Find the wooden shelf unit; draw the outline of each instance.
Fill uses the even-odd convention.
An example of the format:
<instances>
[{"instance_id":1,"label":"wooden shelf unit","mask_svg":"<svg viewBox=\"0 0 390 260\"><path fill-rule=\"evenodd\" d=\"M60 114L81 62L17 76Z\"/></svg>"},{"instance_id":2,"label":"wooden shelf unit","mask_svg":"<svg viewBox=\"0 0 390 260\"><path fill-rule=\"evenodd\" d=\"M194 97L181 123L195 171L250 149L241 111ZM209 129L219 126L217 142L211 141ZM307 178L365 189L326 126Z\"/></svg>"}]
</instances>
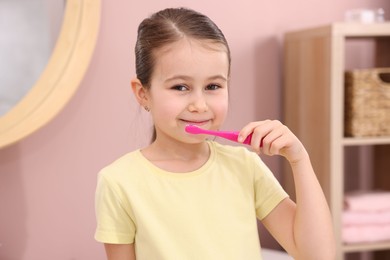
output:
<instances>
[{"instance_id":1,"label":"wooden shelf unit","mask_svg":"<svg viewBox=\"0 0 390 260\"><path fill-rule=\"evenodd\" d=\"M285 37L284 60L284 122L301 140L310 154L315 171L324 191L332 213L337 243L337 259L344 259L347 253L355 252L385 250L390 250L390 242L369 243L348 245L343 244L341 236L341 219L343 207L344 185L344 169L345 147L356 146L372 146L374 157L372 176L375 187L390 190L390 137L356 138L344 136L344 80L346 48L346 40L358 38L368 38L375 41L375 67L390 66L390 22L373 24L343 23L335 23L320 27L287 33ZM294 199L293 182L289 166L285 164L284 185Z\"/></svg>"}]
</instances>

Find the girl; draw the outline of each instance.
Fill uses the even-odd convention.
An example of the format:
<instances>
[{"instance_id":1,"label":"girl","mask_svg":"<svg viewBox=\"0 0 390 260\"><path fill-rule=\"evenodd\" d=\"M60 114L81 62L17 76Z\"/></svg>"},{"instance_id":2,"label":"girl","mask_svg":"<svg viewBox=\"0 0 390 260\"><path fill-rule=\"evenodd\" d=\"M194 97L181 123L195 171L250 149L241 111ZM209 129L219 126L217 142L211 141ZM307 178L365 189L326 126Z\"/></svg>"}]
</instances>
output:
<instances>
[{"instance_id":1,"label":"girl","mask_svg":"<svg viewBox=\"0 0 390 260\"><path fill-rule=\"evenodd\" d=\"M228 107L228 89L230 73L230 51L224 35L208 17L192 10L181 8L170 8L156 13L142 22L138 29L138 37L135 49L137 77L131 81L132 89L139 104L149 111L154 123L155 131L152 143L148 146L125 155L102 170L99 175L96 197L97 227L95 238L104 243L108 259L122 260L185 259L242 260L261 259L261 249L258 237L256 216L290 255L297 259L329 260L334 258L334 245L331 220L326 202L312 168L308 154L301 143L286 126L277 121L268 120L249 123L240 130L239 142L252 133L251 152L244 147L223 145L207 140L205 135L192 135L184 131L186 125L191 124L207 129L219 129L226 118ZM297 200L296 204L291 200L257 154L284 156L291 165L295 181Z\"/></svg>"}]
</instances>

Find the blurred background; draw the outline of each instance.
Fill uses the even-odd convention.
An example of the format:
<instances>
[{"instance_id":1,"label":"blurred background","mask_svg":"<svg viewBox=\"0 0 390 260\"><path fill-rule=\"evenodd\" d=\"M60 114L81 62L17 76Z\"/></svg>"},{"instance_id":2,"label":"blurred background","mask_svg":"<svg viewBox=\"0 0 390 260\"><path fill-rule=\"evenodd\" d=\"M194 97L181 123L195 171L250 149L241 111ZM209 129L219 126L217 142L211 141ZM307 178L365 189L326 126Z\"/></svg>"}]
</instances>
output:
<instances>
[{"instance_id":1,"label":"blurred background","mask_svg":"<svg viewBox=\"0 0 390 260\"><path fill-rule=\"evenodd\" d=\"M224 129L238 129L249 121L268 119L282 119L283 55L283 40L286 32L343 21L346 10L361 8L377 9L382 7L388 21L390 12L390 2L386 0L365 0L323 1L319 0L271 1L254 1L250 0L232 1L146 0L140 1L102 0L100 30L90 65L75 95L58 116L43 128L17 143L0 149L0 260L58 260L105 259L103 247L93 239L95 229L94 196L97 174L100 169L123 154L148 144L151 134L151 125L147 114L141 110L132 95L130 81L135 74L134 63L134 48L138 23L154 12L167 7L189 7L208 15L223 31L230 45L232 56L232 66L230 92L230 113ZM42 1L42 11L35 11L30 5L38 0L30 1L0 0L0 30L2 43L16 25L8 11L9 4L18 2L27 8L21 20L36 22L37 36L46 31L51 36L39 46L47 45L50 50L58 33L52 26L46 27L40 23L45 20L52 25L62 16L58 10L64 7L64 1ZM260 234L263 247L278 249L278 245L260 225ZM282 179L280 158L263 158L278 178ZM4 72L5 68L2 64L0 75L19 75L18 79L25 79L23 70ZM3 48L0 59L8 63L17 58L6 54ZM359 51L351 62L357 64L367 56ZM34 32L28 28L24 32L25 40L34 39Z\"/></svg>"}]
</instances>

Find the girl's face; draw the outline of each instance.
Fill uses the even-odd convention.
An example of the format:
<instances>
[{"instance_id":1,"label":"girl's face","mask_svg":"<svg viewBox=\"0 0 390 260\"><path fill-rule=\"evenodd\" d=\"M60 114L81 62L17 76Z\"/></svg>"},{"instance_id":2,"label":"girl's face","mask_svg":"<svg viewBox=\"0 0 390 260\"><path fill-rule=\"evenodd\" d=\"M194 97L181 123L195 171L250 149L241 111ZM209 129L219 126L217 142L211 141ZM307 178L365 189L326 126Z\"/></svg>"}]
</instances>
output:
<instances>
[{"instance_id":1,"label":"girl's face","mask_svg":"<svg viewBox=\"0 0 390 260\"><path fill-rule=\"evenodd\" d=\"M222 44L213 43L203 40L197 40L189 38L183 38L183 39L168 45L160 49L154 53L156 62L151 80L151 88L146 92L147 100L147 105L150 109L153 120L156 128L157 140L172 139L188 143L195 143L204 140L205 136L193 135L186 133L184 129L186 125L192 124L200 126L206 129L218 129L224 121L226 117L228 108L228 92L229 64L226 49Z\"/></svg>"}]
</instances>

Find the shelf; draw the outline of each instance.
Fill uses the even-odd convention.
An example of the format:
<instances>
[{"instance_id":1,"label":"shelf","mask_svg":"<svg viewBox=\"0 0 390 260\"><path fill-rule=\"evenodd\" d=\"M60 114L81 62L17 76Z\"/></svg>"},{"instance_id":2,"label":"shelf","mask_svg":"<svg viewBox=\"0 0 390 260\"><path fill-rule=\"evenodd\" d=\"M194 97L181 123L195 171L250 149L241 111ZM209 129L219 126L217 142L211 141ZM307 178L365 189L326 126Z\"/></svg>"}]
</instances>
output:
<instances>
[{"instance_id":1,"label":"shelf","mask_svg":"<svg viewBox=\"0 0 390 260\"><path fill-rule=\"evenodd\" d=\"M387 137L344 137L342 141L343 145L348 146L370 145L386 145L390 144L390 137L386 136Z\"/></svg>"},{"instance_id":2,"label":"shelf","mask_svg":"<svg viewBox=\"0 0 390 260\"><path fill-rule=\"evenodd\" d=\"M331 25L333 28L334 34L339 34L343 35L347 37L380 37L390 35L390 23L386 22L382 23L363 24L359 23L335 23Z\"/></svg>"},{"instance_id":3,"label":"shelf","mask_svg":"<svg viewBox=\"0 0 390 260\"><path fill-rule=\"evenodd\" d=\"M366 243L348 244L344 244L343 247L343 251L347 253L358 252L370 251L389 250L390 246L390 241L384 241L382 242L370 243Z\"/></svg>"},{"instance_id":4,"label":"shelf","mask_svg":"<svg viewBox=\"0 0 390 260\"><path fill-rule=\"evenodd\" d=\"M307 37L314 37L326 35L337 36L349 37L353 38L358 37L358 38L369 37L385 37L390 35L390 22L376 23L368 24L354 23L342 22L338 22L327 25L309 29L286 33L290 39L303 39Z\"/></svg>"},{"instance_id":5,"label":"shelf","mask_svg":"<svg viewBox=\"0 0 390 260\"><path fill-rule=\"evenodd\" d=\"M361 166L359 160L359 165L355 165L353 159L365 156L361 163L365 167L361 171L368 172L363 176L369 181L370 189L377 189L390 190L390 177L389 172L390 136L378 137L343 137L345 126L344 118L345 106L345 70L350 67L358 66L379 67L390 67L390 22L370 24L350 23L333 23L328 25L296 31L286 33L284 48L284 122L305 145L306 149L310 152L310 157L332 213L337 249L336 260L347 260L346 253L370 251L381 251L374 254L378 255L387 254L383 259L390 259L387 255L390 251L390 241L377 243L343 244L342 235L342 226L343 199L345 188L348 184L348 168ZM370 61L359 63L346 64L348 60L355 51L353 43L357 40L370 44L367 50L372 53ZM294 182L289 165L284 162L284 184L288 193L294 198ZM373 146L368 149L354 149L354 147ZM360 185L360 181L356 181L356 185Z\"/></svg>"}]
</instances>

